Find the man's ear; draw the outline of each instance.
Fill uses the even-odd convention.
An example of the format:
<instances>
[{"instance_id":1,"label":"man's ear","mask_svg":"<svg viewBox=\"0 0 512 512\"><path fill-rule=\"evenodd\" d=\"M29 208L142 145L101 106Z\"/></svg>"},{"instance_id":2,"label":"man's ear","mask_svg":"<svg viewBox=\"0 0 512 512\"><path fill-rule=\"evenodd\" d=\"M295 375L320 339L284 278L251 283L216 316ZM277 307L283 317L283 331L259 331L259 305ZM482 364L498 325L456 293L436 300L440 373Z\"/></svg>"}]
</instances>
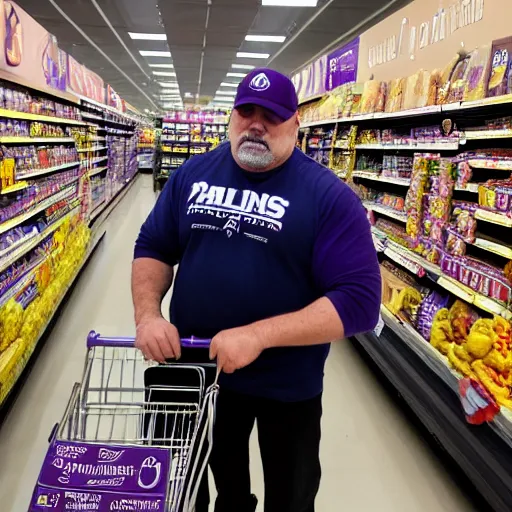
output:
<instances>
[{"instance_id":1,"label":"man's ear","mask_svg":"<svg viewBox=\"0 0 512 512\"><path fill-rule=\"evenodd\" d=\"M296 120L295 118L296 124L296 125L299 129L300 127L300 115L298 111L297 110L296 116Z\"/></svg>"}]
</instances>

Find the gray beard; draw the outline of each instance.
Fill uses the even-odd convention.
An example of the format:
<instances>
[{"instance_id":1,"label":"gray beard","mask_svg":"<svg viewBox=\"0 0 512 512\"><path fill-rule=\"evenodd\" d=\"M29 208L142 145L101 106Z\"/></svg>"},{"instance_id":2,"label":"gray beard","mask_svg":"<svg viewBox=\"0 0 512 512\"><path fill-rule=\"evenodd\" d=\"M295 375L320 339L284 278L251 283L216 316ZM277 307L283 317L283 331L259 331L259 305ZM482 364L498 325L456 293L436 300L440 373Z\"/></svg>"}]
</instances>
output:
<instances>
[{"instance_id":1,"label":"gray beard","mask_svg":"<svg viewBox=\"0 0 512 512\"><path fill-rule=\"evenodd\" d=\"M270 166L273 162L274 158L270 150L263 153L260 152L256 153L249 149L245 149L243 143L237 153L239 159L242 164L253 169L259 170L260 169L264 169Z\"/></svg>"}]
</instances>

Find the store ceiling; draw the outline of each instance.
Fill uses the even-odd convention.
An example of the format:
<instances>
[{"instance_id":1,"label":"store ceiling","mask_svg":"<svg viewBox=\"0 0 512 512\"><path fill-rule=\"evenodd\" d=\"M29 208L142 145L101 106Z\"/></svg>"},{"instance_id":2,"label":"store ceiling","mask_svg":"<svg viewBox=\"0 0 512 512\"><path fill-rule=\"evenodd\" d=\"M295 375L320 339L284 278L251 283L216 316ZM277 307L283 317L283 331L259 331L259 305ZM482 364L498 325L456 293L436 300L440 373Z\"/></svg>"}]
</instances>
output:
<instances>
[{"instance_id":1,"label":"store ceiling","mask_svg":"<svg viewBox=\"0 0 512 512\"><path fill-rule=\"evenodd\" d=\"M198 94L202 97L214 97L217 91L235 91L235 87L220 87L221 82L238 82L240 78L226 77L227 72L244 72L230 67L235 63L257 66L268 65L285 73L291 73L342 36L336 46L357 36L352 30L380 10L384 9L376 18L359 28L359 33L412 0L319 0L317 7L284 7L262 6L260 0L18 0L18 4L23 8L57 38L61 47L86 66L97 73L131 104L140 109L155 110L162 105L159 96L177 89L160 87L159 82L178 82L181 97ZM95 49L59 11L58 6L117 65L118 69ZM286 36L285 43L244 41L247 34ZM167 41L132 40L127 32L154 33L166 34ZM257 52L271 54L269 59L237 58L237 52ZM172 57L141 56L140 50L170 51ZM175 72L176 76L154 76L153 72ZM105 17L124 42L124 47L110 28ZM175 68L156 68L149 65L172 64Z\"/></svg>"}]
</instances>

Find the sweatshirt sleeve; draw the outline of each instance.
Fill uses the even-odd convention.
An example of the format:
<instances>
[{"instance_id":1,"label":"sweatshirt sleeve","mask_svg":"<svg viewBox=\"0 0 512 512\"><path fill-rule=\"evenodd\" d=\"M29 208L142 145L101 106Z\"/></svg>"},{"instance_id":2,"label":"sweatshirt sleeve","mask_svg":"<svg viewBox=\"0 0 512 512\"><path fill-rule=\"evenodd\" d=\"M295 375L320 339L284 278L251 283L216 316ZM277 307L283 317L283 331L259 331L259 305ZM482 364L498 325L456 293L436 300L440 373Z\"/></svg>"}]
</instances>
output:
<instances>
[{"instance_id":1,"label":"sweatshirt sleeve","mask_svg":"<svg viewBox=\"0 0 512 512\"><path fill-rule=\"evenodd\" d=\"M322 200L318 229L313 252L313 275L316 282L324 296L330 299L337 311L343 324L346 337L372 330L378 322L381 298L381 278L379 265L371 234L370 226L364 209L358 197L344 184L340 183L329 188Z\"/></svg>"},{"instance_id":2,"label":"sweatshirt sleeve","mask_svg":"<svg viewBox=\"0 0 512 512\"><path fill-rule=\"evenodd\" d=\"M153 209L142 226L138 237L135 244L134 255L134 259L141 258L152 258L172 266L176 265L180 259L179 240L179 184L180 172L178 169L169 179L159 197Z\"/></svg>"}]
</instances>

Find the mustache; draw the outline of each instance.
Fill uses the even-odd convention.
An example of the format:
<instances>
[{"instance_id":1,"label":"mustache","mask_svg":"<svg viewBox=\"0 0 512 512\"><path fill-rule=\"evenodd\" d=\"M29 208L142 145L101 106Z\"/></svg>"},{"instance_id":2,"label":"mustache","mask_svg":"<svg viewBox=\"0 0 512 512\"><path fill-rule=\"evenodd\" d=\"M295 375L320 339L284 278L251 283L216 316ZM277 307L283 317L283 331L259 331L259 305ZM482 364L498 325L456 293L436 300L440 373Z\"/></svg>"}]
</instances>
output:
<instances>
[{"instance_id":1,"label":"mustache","mask_svg":"<svg viewBox=\"0 0 512 512\"><path fill-rule=\"evenodd\" d=\"M239 148L243 143L248 142L259 143L264 145L267 149L270 149L267 143L261 138L255 136L247 135L242 137L239 143Z\"/></svg>"}]
</instances>

